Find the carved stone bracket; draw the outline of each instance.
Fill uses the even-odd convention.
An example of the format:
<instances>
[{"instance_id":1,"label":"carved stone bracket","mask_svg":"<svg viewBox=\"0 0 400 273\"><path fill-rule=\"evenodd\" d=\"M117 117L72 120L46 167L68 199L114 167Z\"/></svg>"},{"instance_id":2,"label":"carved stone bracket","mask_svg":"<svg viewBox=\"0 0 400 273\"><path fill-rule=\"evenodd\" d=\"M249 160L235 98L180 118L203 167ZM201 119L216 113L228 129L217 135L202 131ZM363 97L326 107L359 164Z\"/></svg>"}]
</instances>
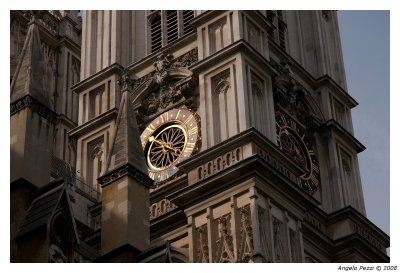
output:
<instances>
[{"instance_id":1,"label":"carved stone bracket","mask_svg":"<svg viewBox=\"0 0 400 273\"><path fill-rule=\"evenodd\" d=\"M10 115L13 115L27 107L38 114L42 117L49 121L50 123L55 124L57 121L58 115L53 111L48 108L35 99L28 95L27 95L23 97L12 103L11 102L10 109Z\"/></svg>"},{"instance_id":2,"label":"carved stone bracket","mask_svg":"<svg viewBox=\"0 0 400 273\"><path fill-rule=\"evenodd\" d=\"M102 188L110 184L116 180L123 177L124 176L128 175L130 176L140 183L149 188L153 185L153 180L150 179L147 174L145 174L129 164L126 164L102 176L97 179Z\"/></svg>"}]
</instances>

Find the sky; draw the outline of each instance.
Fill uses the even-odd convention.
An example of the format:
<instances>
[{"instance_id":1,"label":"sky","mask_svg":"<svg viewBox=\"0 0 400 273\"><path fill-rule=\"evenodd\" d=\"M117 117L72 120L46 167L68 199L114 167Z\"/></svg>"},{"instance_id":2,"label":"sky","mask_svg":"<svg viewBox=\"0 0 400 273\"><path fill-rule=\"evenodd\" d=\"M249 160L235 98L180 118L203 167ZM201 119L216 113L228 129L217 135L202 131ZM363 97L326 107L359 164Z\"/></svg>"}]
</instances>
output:
<instances>
[{"instance_id":1,"label":"sky","mask_svg":"<svg viewBox=\"0 0 400 273\"><path fill-rule=\"evenodd\" d=\"M338 19L341 37L342 48L349 94L360 104L352 109L352 117L355 136L367 149L358 155L362 183L367 216L370 220L386 233L390 235L390 128L390 11L338 11Z\"/></svg>"}]
</instances>

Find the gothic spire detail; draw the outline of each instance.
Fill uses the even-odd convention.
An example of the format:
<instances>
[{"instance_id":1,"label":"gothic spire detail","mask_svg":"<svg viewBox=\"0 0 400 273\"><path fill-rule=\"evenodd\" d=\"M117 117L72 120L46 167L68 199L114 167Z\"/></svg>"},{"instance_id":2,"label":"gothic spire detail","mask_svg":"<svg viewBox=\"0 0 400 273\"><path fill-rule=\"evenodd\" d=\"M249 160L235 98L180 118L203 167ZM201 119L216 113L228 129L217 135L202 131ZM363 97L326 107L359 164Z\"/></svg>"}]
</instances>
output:
<instances>
[{"instance_id":1,"label":"gothic spire detail","mask_svg":"<svg viewBox=\"0 0 400 273\"><path fill-rule=\"evenodd\" d=\"M145 174L147 174L147 168L142 147L136 118L130 97L131 92L131 88L134 82L130 75L128 70L125 69L119 83L122 87L122 96L113 136L111 149L107 159L107 163L106 174L120 167L128 164Z\"/></svg>"},{"instance_id":2,"label":"gothic spire detail","mask_svg":"<svg viewBox=\"0 0 400 273\"><path fill-rule=\"evenodd\" d=\"M47 107L52 110L52 103L51 96L46 83L44 76L46 73L39 32L38 19L41 15L40 12L31 12L31 19L23 48L19 58L18 64L11 83L10 89L10 103L14 102L28 95Z\"/></svg>"}]
</instances>

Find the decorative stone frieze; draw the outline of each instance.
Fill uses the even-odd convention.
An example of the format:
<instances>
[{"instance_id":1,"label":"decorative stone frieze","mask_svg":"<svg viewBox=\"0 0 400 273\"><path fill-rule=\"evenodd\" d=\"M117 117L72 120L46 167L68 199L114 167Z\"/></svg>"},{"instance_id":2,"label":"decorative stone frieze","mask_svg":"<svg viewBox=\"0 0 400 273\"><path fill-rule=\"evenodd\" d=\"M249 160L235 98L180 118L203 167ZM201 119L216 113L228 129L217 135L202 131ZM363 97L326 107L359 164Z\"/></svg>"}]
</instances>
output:
<instances>
[{"instance_id":1,"label":"decorative stone frieze","mask_svg":"<svg viewBox=\"0 0 400 273\"><path fill-rule=\"evenodd\" d=\"M353 227L358 234L359 234L369 242L373 245L379 249L380 249L384 254L386 250L385 249L379 242L375 237L365 230L358 225L356 224L354 224Z\"/></svg>"},{"instance_id":2,"label":"decorative stone frieze","mask_svg":"<svg viewBox=\"0 0 400 273\"><path fill-rule=\"evenodd\" d=\"M50 122L50 123L55 124L57 121L58 115L47 107L35 99L28 95L25 96L10 104L10 115L13 115L22 110L25 108L29 108Z\"/></svg>"},{"instance_id":3,"label":"decorative stone frieze","mask_svg":"<svg viewBox=\"0 0 400 273\"><path fill-rule=\"evenodd\" d=\"M154 181L150 179L147 174L145 174L138 170L134 167L129 164L126 164L102 176L97 179L102 188L103 188L109 184L122 177L128 175L130 176L140 183L149 188L152 186L153 182Z\"/></svg>"},{"instance_id":4,"label":"decorative stone frieze","mask_svg":"<svg viewBox=\"0 0 400 273\"><path fill-rule=\"evenodd\" d=\"M160 216L178 207L167 199L163 199L155 203L153 203L150 207L150 219L152 219Z\"/></svg>"},{"instance_id":5,"label":"decorative stone frieze","mask_svg":"<svg viewBox=\"0 0 400 273\"><path fill-rule=\"evenodd\" d=\"M209 161L201 166L197 168L198 180L199 180L203 179L228 167L236 163L241 160L242 160L243 156L243 154L242 147L238 147L233 150L226 153L214 159Z\"/></svg>"}]
</instances>

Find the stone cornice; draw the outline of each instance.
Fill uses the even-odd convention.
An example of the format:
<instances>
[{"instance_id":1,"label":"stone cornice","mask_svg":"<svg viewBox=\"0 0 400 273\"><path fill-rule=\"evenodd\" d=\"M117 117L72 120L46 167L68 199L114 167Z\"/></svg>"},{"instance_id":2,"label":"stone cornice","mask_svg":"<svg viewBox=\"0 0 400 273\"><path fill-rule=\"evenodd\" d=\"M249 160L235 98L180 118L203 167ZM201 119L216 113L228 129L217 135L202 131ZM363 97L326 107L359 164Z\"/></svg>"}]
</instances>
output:
<instances>
[{"instance_id":1,"label":"stone cornice","mask_svg":"<svg viewBox=\"0 0 400 273\"><path fill-rule=\"evenodd\" d=\"M10 116L11 116L26 108L30 108L31 110L47 120L54 125L57 121L58 115L53 111L32 97L28 95L25 96L15 101L10 104Z\"/></svg>"},{"instance_id":2,"label":"stone cornice","mask_svg":"<svg viewBox=\"0 0 400 273\"><path fill-rule=\"evenodd\" d=\"M154 181L146 174L145 174L130 164L128 163L124 165L113 170L102 176L97 179L102 188L103 188L117 180L125 176L129 176L146 187L149 188L153 185Z\"/></svg>"},{"instance_id":3,"label":"stone cornice","mask_svg":"<svg viewBox=\"0 0 400 273\"><path fill-rule=\"evenodd\" d=\"M109 110L94 118L83 124L76 127L70 131L68 132L70 138L76 138L84 134L89 132L94 129L100 127L98 126L103 125L112 120L115 120L118 114L118 110L117 108L113 108Z\"/></svg>"},{"instance_id":4,"label":"stone cornice","mask_svg":"<svg viewBox=\"0 0 400 273\"><path fill-rule=\"evenodd\" d=\"M179 190L165 197L183 209L187 209L193 205L224 191L229 188L230 189L239 184L244 183L253 183L249 182L251 177L256 177L256 182L253 186L259 187L264 191L279 193L279 198L286 197L286 202L291 202L292 206L300 207L304 210L311 209L319 205L318 201L299 187L283 173L272 164L257 154L256 154L236 163L223 170ZM265 179L265 177L274 177L277 179ZM248 187L252 186L249 184Z\"/></svg>"},{"instance_id":5,"label":"stone cornice","mask_svg":"<svg viewBox=\"0 0 400 273\"><path fill-rule=\"evenodd\" d=\"M326 123L322 124L320 131L324 133L329 135L333 132L334 134L338 136L344 141L341 142L352 148L358 153L362 152L367 148L361 143L352 135L336 121L332 119L331 119L326 122Z\"/></svg>"},{"instance_id":6,"label":"stone cornice","mask_svg":"<svg viewBox=\"0 0 400 273\"><path fill-rule=\"evenodd\" d=\"M193 156L180 163L177 165L179 169L185 171L183 172L188 172L193 169L204 164L210 160L235 148L250 142L256 144L264 150L274 154L274 156L279 162L284 163L285 167L289 169L295 175L300 175L304 173L304 169L297 164L296 162L281 151L278 146L254 128L252 127L228 139L217 144L212 147Z\"/></svg>"},{"instance_id":7,"label":"stone cornice","mask_svg":"<svg viewBox=\"0 0 400 273\"><path fill-rule=\"evenodd\" d=\"M254 59L261 63L266 70L273 75L277 74L277 72L270 62L266 59L245 40L244 39L240 39L207 57L200 60L195 64L190 67L190 69L193 73L197 73L203 69L209 67L215 63L225 59L239 52L244 52Z\"/></svg>"},{"instance_id":8,"label":"stone cornice","mask_svg":"<svg viewBox=\"0 0 400 273\"><path fill-rule=\"evenodd\" d=\"M342 100L348 107L353 108L358 105L357 101L349 95L347 91L345 90L335 81L328 75L321 76L317 79L312 76L308 71L286 52L281 49L275 42L269 39L269 45L270 49L277 53L281 60L284 59L289 60L293 65L292 69L295 75L299 77L303 80L314 89L327 85L330 87L331 92Z\"/></svg>"},{"instance_id":9,"label":"stone cornice","mask_svg":"<svg viewBox=\"0 0 400 273\"><path fill-rule=\"evenodd\" d=\"M213 18L214 18L226 12L225 10L207 10L194 18L191 22L190 24L195 28L196 28L207 22Z\"/></svg>"},{"instance_id":10,"label":"stone cornice","mask_svg":"<svg viewBox=\"0 0 400 273\"><path fill-rule=\"evenodd\" d=\"M107 67L86 78L73 86L72 85L72 90L78 94L83 91L97 83L101 82L103 80L107 77L113 74L117 74L119 76L121 75L124 70L124 69L120 64L116 63L114 63Z\"/></svg>"}]
</instances>

